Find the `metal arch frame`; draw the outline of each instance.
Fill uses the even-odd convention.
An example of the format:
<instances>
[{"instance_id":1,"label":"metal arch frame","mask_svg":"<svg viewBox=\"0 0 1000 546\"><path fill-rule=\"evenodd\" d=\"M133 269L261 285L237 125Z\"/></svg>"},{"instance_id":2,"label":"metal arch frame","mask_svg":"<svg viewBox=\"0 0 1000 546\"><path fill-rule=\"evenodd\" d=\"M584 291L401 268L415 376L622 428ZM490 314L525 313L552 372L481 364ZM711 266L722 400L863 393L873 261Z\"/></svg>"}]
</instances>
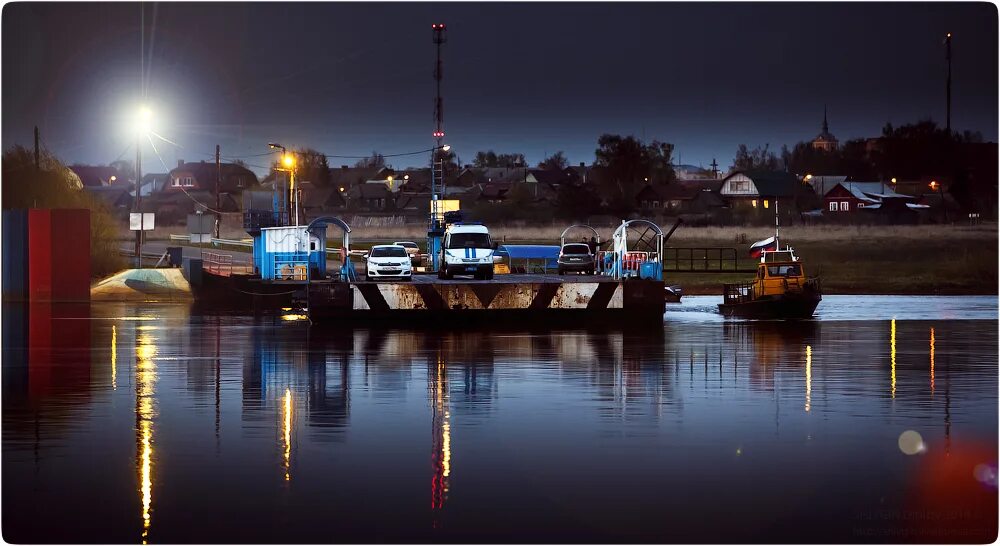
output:
<instances>
[{"instance_id":1,"label":"metal arch frame","mask_svg":"<svg viewBox=\"0 0 1000 546\"><path fill-rule=\"evenodd\" d=\"M342 239L342 249L343 259L341 269L341 278L345 280L356 280L353 265L350 260L350 238L351 228L347 223L338 217L332 216L321 216L314 219L306 226L306 230L311 232L322 227L324 230L330 223L340 228L343 234ZM325 260L326 249L322 250Z\"/></svg>"},{"instance_id":2,"label":"metal arch frame","mask_svg":"<svg viewBox=\"0 0 1000 546\"><path fill-rule=\"evenodd\" d=\"M566 235L569 231L575 228L583 228L588 229L594 233L598 246L601 242L601 237L598 231L593 227L587 224L575 224L566 228L562 233L560 237L560 247L564 246L567 243L565 241Z\"/></svg>"},{"instance_id":3,"label":"metal arch frame","mask_svg":"<svg viewBox=\"0 0 1000 546\"><path fill-rule=\"evenodd\" d=\"M644 219L634 219L626 221L624 219L621 224L614 232L612 236L614 255L611 273L614 278L618 280L622 279L624 275L623 264L623 259L624 255L628 250L628 229L634 225L643 225L648 228L652 228L656 237L655 250L656 248L656 255L653 261L660 264L660 275L662 275L664 236L662 229L656 224L651 221Z\"/></svg>"}]
</instances>

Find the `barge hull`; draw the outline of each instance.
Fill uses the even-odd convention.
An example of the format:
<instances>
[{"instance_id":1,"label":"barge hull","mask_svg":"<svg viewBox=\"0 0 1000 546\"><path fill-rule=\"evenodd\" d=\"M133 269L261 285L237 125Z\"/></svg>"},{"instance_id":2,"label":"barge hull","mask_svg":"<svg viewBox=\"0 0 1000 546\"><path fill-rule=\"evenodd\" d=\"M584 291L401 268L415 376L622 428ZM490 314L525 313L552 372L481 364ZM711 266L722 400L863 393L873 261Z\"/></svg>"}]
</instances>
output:
<instances>
[{"instance_id":1,"label":"barge hull","mask_svg":"<svg viewBox=\"0 0 1000 546\"><path fill-rule=\"evenodd\" d=\"M665 309L662 281L640 280L619 281L595 278L571 281L536 276L526 282L508 278L490 281L459 281L415 280L411 283L370 283L314 282L309 285L307 304L310 320L314 322L347 320L398 321L403 324L422 321L465 321L544 322L549 321L586 323L595 320L612 320L630 322L661 321Z\"/></svg>"}]
</instances>

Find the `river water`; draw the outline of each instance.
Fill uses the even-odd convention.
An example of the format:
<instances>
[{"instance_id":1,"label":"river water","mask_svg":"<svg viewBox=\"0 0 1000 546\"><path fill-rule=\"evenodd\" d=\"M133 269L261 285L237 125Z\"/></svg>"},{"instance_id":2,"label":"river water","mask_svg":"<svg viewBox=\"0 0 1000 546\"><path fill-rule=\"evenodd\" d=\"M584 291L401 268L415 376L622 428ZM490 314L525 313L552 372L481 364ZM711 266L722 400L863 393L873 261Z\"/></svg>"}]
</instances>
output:
<instances>
[{"instance_id":1,"label":"river water","mask_svg":"<svg viewBox=\"0 0 1000 546\"><path fill-rule=\"evenodd\" d=\"M984 542L997 537L998 316L996 297L830 296L821 304L814 322L741 322L714 314L717 297L687 297L682 305L669 305L663 325L636 332L605 324L582 330L313 328L298 317L198 316L182 305L95 304L81 307L5 307L3 349L2 532L9 542L595 542L914 542Z\"/></svg>"}]
</instances>

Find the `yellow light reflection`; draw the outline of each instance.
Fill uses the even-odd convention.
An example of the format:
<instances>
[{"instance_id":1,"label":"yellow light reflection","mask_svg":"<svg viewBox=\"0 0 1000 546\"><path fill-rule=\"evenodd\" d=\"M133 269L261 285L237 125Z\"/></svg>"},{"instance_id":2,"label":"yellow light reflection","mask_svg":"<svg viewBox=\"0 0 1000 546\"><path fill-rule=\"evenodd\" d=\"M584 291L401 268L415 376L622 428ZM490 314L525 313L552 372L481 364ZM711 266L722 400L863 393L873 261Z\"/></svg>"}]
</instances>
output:
<instances>
[{"instance_id":1,"label":"yellow light reflection","mask_svg":"<svg viewBox=\"0 0 1000 546\"><path fill-rule=\"evenodd\" d=\"M935 331L933 327L930 330L929 350L930 354L930 386L931 394L934 394L935 384Z\"/></svg>"},{"instance_id":2,"label":"yellow light reflection","mask_svg":"<svg viewBox=\"0 0 1000 546\"><path fill-rule=\"evenodd\" d=\"M811 367L812 353L811 346L806 346L806 388L805 411L809 412L811 408Z\"/></svg>"},{"instance_id":3,"label":"yellow light reflection","mask_svg":"<svg viewBox=\"0 0 1000 546\"><path fill-rule=\"evenodd\" d=\"M443 427L443 438L442 447L443 455L442 459L443 471L443 475L446 479L450 474L450 422L450 411L445 411ZM448 487L447 481L445 484L445 490L447 493Z\"/></svg>"},{"instance_id":4,"label":"yellow light reflection","mask_svg":"<svg viewBox=\"0 0 1000 546\"><path fill-rule=\"evenodd\" d=\"M309 316L302 314L289 314L285 315L281 315L281 319L287 321L294 321L307 320Z\"/></svg>"},{"instance_id":5,"label":"yellow light reflection","mask_svg":"<svg viewBox=\"0 0 1000 546\"><path fill-rule=\"evenodd\" d=\"M116 369L117 367L117 339L116 326L112 324L111 351L111 379L113 390L117 389Z\"/></svg>"},{"instance_id":6,"label":"yellow light reflection","mask_svg":"<svg viewBox=\"0 0 1000 546\"><path fill-rule=\"evenodd\" d=\"M891 396L894 400L896 391L896 322L894 318L891 322L890 357L891 361Z\"/></svg>"},{"instance_id":7,"label":"yellow light reflection","mask_svg":"<svg viewBox=\"0 0 1000 546\"><path fill-rule=\"evenodd\" d=\"M143 524L141 536L143 544L146 544L151 524L153 436L153 420L155 416L154 392L155 382L157 378L155 357L158 350L151 335L139 331L136 336L136 412L139 454L137 458L142 508L141 513Z\"/></svg>"},{"instance_id":8,"label":"yellow light reflection","mask_svg":"<svg viewBox=\"0 0 1000 546\"><path fill-rule=\"evenodd\" d=\"M284 477L286 481L290 481L290 463L291 441L292 396L289 388L286 388L285 394L283 398L283 430L284 452L284 466L285 472Z\"/></svg>"}]
</instances>

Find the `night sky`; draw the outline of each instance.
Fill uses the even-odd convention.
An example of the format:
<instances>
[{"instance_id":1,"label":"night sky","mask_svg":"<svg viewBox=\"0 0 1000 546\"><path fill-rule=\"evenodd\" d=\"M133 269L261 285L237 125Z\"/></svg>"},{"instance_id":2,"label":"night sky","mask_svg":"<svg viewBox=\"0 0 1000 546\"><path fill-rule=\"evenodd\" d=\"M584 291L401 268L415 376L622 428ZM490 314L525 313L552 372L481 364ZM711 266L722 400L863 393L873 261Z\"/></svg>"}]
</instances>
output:
<instances>
[{"instance_id":1,"label":"night sky","mask_svg":"<svg viewBox=\"0 0 1000 546\"><path fill-rule=\"evenodd\" d=\"M981 131L987 140L997 140L998 15L992 4L788 4L532 4L526 3L448 4L188 4L145 4L148 103L156 113L156 132L180 146L155 141L163 164L146 144L143 172L163 172L180 160L208 160L219 143L225 157L246 157L267 152L267 141L314 148L331 155L359 156L375 150L387 154L420 150L433 146L434 49L430 25L446 22L449 42L444 46L445 139L467 164L478 150L524 153L531 163L562 149L572 163L593 162L597 136L607 131L675 143L675 162L706 165L715 157L728 168L738 144L779 146L813 138L820 130L824 103L829 111L830 129L840 140L877 135L888 120L897 125L930 116L944 125L945 33L954 33L953 128ZM106 164L122 156L132 138L126 121L139 105L139 4L85 4L5 4L2 23L2 147L31 143L33 125L39 125L44 146L68 163ZM423 155L389 159L396 168L426 163ZM330 157L330 165L353 164L355 160ZM251 165L267 165L266 156L246 159Z\"/></svg>"}]
</instances>

